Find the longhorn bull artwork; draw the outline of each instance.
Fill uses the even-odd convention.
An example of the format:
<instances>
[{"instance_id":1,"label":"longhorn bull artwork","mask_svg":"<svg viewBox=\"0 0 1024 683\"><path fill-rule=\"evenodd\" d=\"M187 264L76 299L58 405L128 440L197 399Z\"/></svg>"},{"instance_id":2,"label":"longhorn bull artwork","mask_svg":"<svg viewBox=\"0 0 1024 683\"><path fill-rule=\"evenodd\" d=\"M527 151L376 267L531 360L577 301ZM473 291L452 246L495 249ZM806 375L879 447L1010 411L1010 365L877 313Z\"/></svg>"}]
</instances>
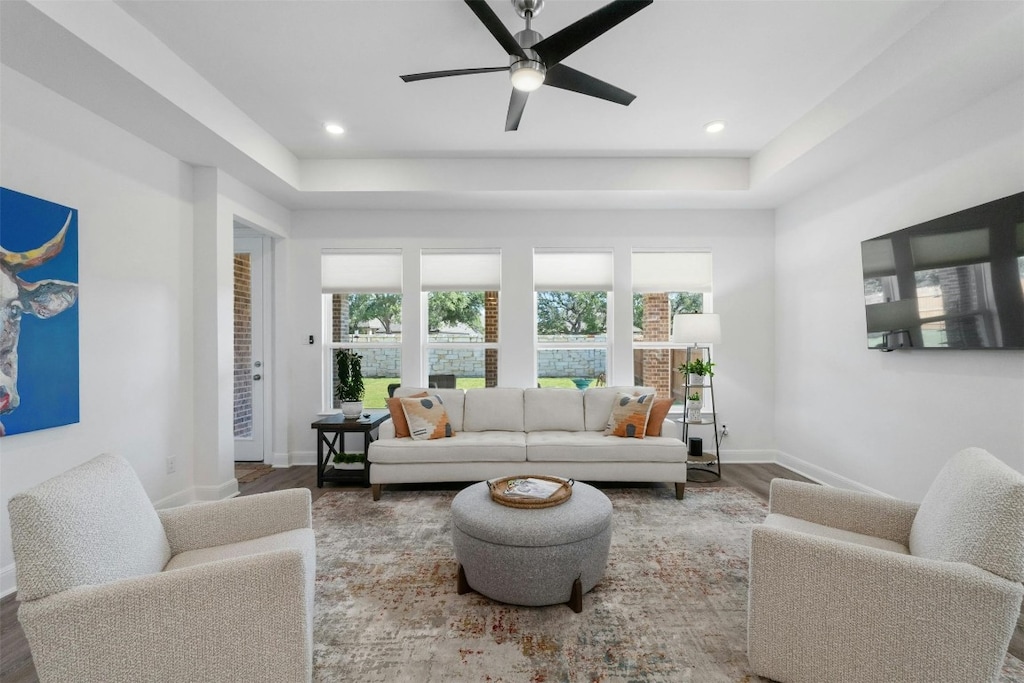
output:
<instances>
[{"instance_id":1,"label":"longhorn bull artwork","mask_svg":"<svg viewBox=\"0 0 1024 683\"><path fill-rule=\"evenodd\" d=\"M0 415L7 426L0 422L0 436L78 422L78 328L77 311L74 307L78 293L77 274L77 211L0 187L0 386ZM49 320L63 313L61 325ZM18 389L19 369L23 390Z\"/></svg>"}]
</instances>

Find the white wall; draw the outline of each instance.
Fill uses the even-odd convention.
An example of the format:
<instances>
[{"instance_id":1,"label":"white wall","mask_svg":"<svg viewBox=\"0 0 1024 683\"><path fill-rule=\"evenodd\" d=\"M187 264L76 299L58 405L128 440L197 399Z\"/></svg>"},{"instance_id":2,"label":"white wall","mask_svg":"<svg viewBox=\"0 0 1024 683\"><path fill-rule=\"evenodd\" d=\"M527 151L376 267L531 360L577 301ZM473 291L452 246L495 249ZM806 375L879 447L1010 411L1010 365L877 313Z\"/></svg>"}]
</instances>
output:
<instances>
[{"instance_id":1,"label":"white wall","mask_svg":"<svg viewBox=\"0 0 1024 683\"><path fill-rule=\"evenodd\" d=\"M722 315L723 342L716 346L716 397L722 417L729 422L730 436L724 445L723 460L766 460L774 457L772 406L774 369L773 220L772 211L663 211L629 212L552 211L538 212L445 212L299 211L294 213L289 251L291 338L289 345L291 394L289 450L292 464L315 462L315 432L309 428L321 409L320 282L320 256L322 248L399 247L416 256L422 248L500 247L503 257L499 362L499 383L508 386L528 386L533 380L532 326L511 327L510 307L532 300L532 248L537 247L606 247L627 258L631 247L712 249L713 254L714 310ZM612 383L632 383L631 363L617 363L613 369ZM515 321L530 319L520 309ZM317 345L307 344L310 333L316 336Z\"/></svg>"},{"instance_id":2,"label":"white wall","mask_svg":"<svg viewBox=\"0 0 1024 683\"><path fill-rule=\"evenodd\" d=\"M192 272L192 173L189 167L4 67L0 140L4 149L0 181L5 187L79 209L81 412L79 424L6 437L0 440L3 508L0 512L0 560L3 593L13 586L13 569L6 503L11 495L105 452L127 457L153 500L174 498L190 488L193 475L189 454L192 449ZM165 475L166 456L178 456L177 473Z\"/></svg>"},{"instance_id":3,"label":"white wall","mask_svg":"<svg viewBox=\"0 0 1024 683\"><path fill-rule=\"evenodd\" d=\"M840 177L778 209L776 217L776 433L781 462L829 482L878 490L902 498L919 501L941 466L955 451L967 446L982 446L1020 471L1024 471L1024 351L901 351L889 353L867 350L860 250L863 240L1024 190L1024 84L1019 82L933 126L900 145L849 170Z\"/></svg>"},{"instance_id":4,"label":"white wall","mask_svg":"<svg viewBox=\"0 0 1024 683\"><path fill-rule=\"evenodd\" d=\"M6 503L12 495L105 452L123 456L133 465L151 499L160 507L236 494L230 415L206 435L196 430L197 377L206 383L206 375L197 372L197 354L202 354L214 380L205 388L230 402L232 379L231 298L231 234L236 221L275 237L274 276L286 287L286 273L280 271L277 251L289 231L290 212L213 168L216 182L197 185L208 194L203 207L211 217L209 224L197 220L194 188L201 173L4 66L0 136L3 152L0 179L2 186L79 209L79 242L81 411L79 424L0 438L0 595L14 589L15 578ZM195 306L208 302L224 321L195 318ZM287 408L287 385L274 392L274 409ZM209 242L217 244L217 253L207 261L199 258ZM176 473L165 474L170 455L176 459ZM285 436L275 432L275 451ZM205 290L196 283L216 283ZM228 333L213 334L226 325Z\"/></svg>"}]
</instances>

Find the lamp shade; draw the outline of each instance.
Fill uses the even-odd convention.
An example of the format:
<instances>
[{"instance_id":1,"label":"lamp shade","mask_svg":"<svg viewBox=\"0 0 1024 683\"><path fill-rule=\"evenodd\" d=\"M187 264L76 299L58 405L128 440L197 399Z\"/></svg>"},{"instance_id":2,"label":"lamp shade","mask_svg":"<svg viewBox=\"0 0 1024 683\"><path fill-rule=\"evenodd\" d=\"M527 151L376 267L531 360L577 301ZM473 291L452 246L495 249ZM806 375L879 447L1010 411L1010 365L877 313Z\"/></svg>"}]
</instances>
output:
<instances>
[{"instance_id":1,"label":"lamp shade","mask_svg":"<svg viewBox=\"0 0 1024 683\"><path fill-rule=\"evenodd\" d=\"M709 344L721 342L720 318L718 314L678 314L674 316L672 342L686 344Z\"/></svg>"}]
</instances>

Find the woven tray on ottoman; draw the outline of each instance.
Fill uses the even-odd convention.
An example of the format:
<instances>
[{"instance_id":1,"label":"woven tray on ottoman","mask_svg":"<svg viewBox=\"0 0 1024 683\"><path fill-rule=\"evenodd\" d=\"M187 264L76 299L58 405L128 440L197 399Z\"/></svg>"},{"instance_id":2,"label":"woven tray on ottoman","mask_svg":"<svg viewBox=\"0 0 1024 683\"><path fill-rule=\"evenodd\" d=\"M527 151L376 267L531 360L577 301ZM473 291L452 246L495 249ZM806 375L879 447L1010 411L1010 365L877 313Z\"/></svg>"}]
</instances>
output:
<instances>
[{"instance_id":1,"label":"woven tray on ottoman","mask_svg":"<svg viewBox=\"0 0 1024 683\"><path fill-rule=\"evenodd\" d=\"M504 603L532 606L568 603L576 613L582 611L582 595L592 589L604 575L611 538L612 505L603 493L587 484L575 483L571 497L562 504L538 509L511 508L493 501L486 482L480 482L461 491L451 503L453 544L459 567L459 594L472 590Z\"/></svg>"}]
</instances>

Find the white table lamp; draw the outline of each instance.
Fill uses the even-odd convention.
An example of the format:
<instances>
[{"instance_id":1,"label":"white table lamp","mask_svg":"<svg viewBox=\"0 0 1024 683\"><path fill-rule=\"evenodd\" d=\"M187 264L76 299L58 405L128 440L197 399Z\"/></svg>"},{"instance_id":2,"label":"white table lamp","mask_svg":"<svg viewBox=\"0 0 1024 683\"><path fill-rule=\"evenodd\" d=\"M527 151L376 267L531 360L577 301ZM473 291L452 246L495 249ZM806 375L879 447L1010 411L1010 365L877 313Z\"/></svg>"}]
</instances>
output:
<instances>
[{"instance_id":1,"label":"white table lamp","mask_svg":"<svg viewBox=\"0 0 1024 683\"><path fill-rule=\"evenodd\" d=\"M716 314L704 314L687 313L674 315L672 340L674 343L699 345L717 343L721 341L720 315Z\"/></svg>"}]
</instances>

